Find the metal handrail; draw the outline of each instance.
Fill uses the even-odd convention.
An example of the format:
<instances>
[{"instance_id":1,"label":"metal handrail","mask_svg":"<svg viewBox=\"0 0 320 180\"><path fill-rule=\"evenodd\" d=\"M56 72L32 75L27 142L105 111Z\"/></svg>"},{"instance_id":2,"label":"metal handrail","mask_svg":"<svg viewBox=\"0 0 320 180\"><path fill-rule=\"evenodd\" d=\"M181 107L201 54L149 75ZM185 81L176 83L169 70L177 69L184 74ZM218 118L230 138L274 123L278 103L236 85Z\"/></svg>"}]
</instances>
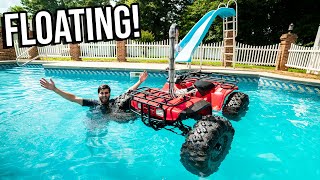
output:
<instances>
[{"instance_id":1,"label":"metal handrail","mask_svg":"<svg viewBox=\"0 0 320 180\"><path fill-rule=\"evenodd\" d=\"M33 48L35 47L31 47L29 48L24 52L19 55L16 59L16 64L21 67L24 66L34 60L40 57L38 54L37 56L22 64L19 63L19 58L24 55L28 53L29 53L29 51Z\"/></svg>"},{"instance_id":2,"label":"metal handrail","mask_svg":"<svg viewBox=\"0 0 320 180\"><path fill-rule=\"evenodd\" d=\"M229 6L233 1L235 3L235 7L236 9L235 10L236 14L235 18L236 16L236 20L235 33L237 34L235 34L237 37L238 25L238 18L237 20L238 14L238 8L237 1L235 0L229 0L227 4L227 7L229 7Z\"/></svg>"},{"instance_id":3,"label":"metal handrail","mask_svg":"<svg viewBox=\"0 0 320 180\"><path fill-rule=\"evenodd\" d=\"M222 5L225 7L226 7L228 6L224 3L220 3L218 6L218 10Z\"/></svg>"}]
</instances>

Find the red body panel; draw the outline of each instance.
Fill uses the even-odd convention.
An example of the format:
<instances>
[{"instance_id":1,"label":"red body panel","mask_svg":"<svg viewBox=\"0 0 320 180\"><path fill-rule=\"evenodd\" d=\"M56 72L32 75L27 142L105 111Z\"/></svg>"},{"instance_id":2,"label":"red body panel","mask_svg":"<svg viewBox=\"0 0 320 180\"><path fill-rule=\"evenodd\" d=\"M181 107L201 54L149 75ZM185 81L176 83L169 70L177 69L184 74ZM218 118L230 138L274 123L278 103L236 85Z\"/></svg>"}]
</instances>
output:
<instances>
[{"instance_id":1,"label":"red body panel","mask_svg":"<svg viewBox=\"0 0 320 180\"><path fill-rule=\"evenodd\" d=\"M218 83L214 82L212 83L216 85L216 87L207 92L210 92L202 96L198 91L195 96L204 100L212 104L212 110L216 111L220 111L221 110L224 103L225 98L232 92L238 88L237 86L233 86L228 84L224 84L222 85ZM182 89L187 88L192 86L195 81L195 80L192 79L192 80L182 84L175 84L175 88L178 89ZM163 86L163 90L168 91L169 87L169 84L167 83Z\"/></svg>"},{"instance_id":2,"label":"red body panel","mask_svg":"<svg viewBox=\"0 0 320 180\"><path fill-rule=\"evenodd\" d=\"M198 102L202 100L202 98L195 97L191 97L190 100L183 102L183 98L176 98L168 102L171 104L178 104L174 106L163 105L162 108L165 112L167 121L174 121L178 119L180 115L180 113L186 109L187 109ZM138 111L141 111L141 105L143 108L143 112L144 114L148 114L148 108L147 104L151 105L150 106L150 116L155 118L159 118L163 119L163 116L156 115L156 111L158 108L159 112L161 110L160 105L159 103L164 102L163 99L159 98L155 99L152 101L144 99L138 98L145 95L141 94L143 93L135 95L135 96L131 102L131 106ZM140 109L138 103L139 103L140 103Z\"/></svg>"},{"instance_id":3,"label":"red body panel","mask_svg":"<svg viewBox=\"0 0 320 180\"><path fill-rule=\"evenodd\" d=\"M239 88L232 84L221 83L217 82L211 82L215 85L212 89L208 89L205 94L201 94L197 92L191 96L192 95L185 95L191 98L187 101L184 101L183 97L175 98L165 103L166 105L162 105L159 103L164 103L164 98L159 97L164 95L163 93L159 93L159 89L151 89L149 93L151 93L153 98L149 98L145 94L141 93L136 94L131 102L131 106L138 112L143 108L143 114L149 114L148 107L149 104L150 108L150 117L158 119L164 119L164 114L167 121L174 121L178 119L182 111L186 110L198 102L204 100L210 103L212 107L212 110L219 111L221 110L225 99L230 93ZM187 79L187 80L175 85L175 89L185 89L193 86L193 85L197 79ZM168 92L169 88L169 83L167 83L162 87L162 92L163 92ZM197 113L204 115L213 112L207 112L207 109ZM165 93L167 98L168 94L169 93ZM164 113L160 114L164 109Z\"/></svg>"},{"instance_id":4,"label":"red body panel","mask_svg":"<svg viewBox=\"0 0 320 180\"><path fill-rule=\"evenodd\" d=\"M226 96L232 92L234 90L230 89L224 89L220 87L218 87L215 91L211 93L211 102L212 110L219 111L221 110Z\"/></svg>"}]
</instances>

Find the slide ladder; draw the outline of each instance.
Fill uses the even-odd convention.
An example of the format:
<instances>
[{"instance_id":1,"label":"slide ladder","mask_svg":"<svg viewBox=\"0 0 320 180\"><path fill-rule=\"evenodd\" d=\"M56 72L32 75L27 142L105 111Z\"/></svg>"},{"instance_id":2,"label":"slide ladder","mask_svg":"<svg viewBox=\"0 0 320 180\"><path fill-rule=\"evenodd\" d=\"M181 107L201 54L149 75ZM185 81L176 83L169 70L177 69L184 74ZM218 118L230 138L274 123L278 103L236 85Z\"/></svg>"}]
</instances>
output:
<instances>
[{"instance_id":1,"label":"slide ladder","mask_svg":"<svg viewBox=\"0 0 320 180\"><path fill-rule=\"evenodd\" d=\"M231 64L232 63L233 68L235 68L236 56L236 50L235 52L236 47L236 43L235 39L237 35L238 24L237 17L237 2L234 0L230 0L226 5L222 3L218 6L224 5L228 8L233 1L235 4L235 16L231 16L225 17L223 19L223 43L224 47L223 54L223 66L226 67L226 66Z\"/></svg>"},{"instance_id":2,"label":"slide ladder","mask_svg":"<svg viewBox=\"0 0 320 180\"><path fill-rule=\"evenodd\" d=\"M210 11L203 16L192 28L176 47L175 50L175 62L183 62L190 63L193 54L196 49L202 41L209 29L211 25L217 16L221 17L223 20L223 35L224 41L230 41L232 37L233 44L226 46L230 46L228 52L224 50L224 59L226 59L225 55L226 56L235 55L235 39L237 32L237 13L235 9L228 7L229 3L236 2L235 0L230 0L226 6L226 4L220 4L218 9ZM233 36L227 36L230 31ZM234 59L231 59L230 62L234 62ZM230 48L232 51L229 52ZM225 7L220 7L222 5Z\"/></svg>"}]
</instances>

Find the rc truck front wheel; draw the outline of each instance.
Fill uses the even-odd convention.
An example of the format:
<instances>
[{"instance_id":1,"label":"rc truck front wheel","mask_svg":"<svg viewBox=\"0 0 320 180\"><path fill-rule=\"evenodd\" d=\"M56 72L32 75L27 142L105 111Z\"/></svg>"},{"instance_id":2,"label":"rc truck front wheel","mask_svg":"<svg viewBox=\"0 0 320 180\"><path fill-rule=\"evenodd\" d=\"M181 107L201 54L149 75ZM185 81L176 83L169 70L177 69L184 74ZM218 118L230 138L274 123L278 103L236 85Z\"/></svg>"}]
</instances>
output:
<instances>
[{"instance_id":1,"label":"rc truck front wheel","mask_svg":"<svg viewBox=\"0 0 320 180\"><path fill-rule=\"evenodd\" d=\"M222 110L222 114L229 119L234 120L239 120L241 116L243 116L248 108L249 103L249 99L248 95L240 92L234 92L230 94Z\"/></svg>"},{"instance_id":2,"label":"rc truck front wheel","mask_svg":"<svg viewBox=\"0 0 320 180\"><path fill-rule=\"evenodd\" d=\"M193 129L189 133L186 138L185 142L182 146L180 155L182 156L180 160L184 166L187 170L194 174L202 177L206 177L217 171L220 164L225 158L229 151L234 134L234 130L229 121L221 117L215 116L205 116L195 124Z\"/></svg>"}]
</instances>

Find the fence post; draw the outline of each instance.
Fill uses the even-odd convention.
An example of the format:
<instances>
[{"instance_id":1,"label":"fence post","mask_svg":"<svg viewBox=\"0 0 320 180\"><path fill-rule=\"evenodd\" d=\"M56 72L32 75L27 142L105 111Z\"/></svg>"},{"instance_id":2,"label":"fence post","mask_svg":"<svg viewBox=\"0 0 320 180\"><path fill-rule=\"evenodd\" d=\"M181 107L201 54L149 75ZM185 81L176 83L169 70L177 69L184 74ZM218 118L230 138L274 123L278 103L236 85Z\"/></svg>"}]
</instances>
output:
<instances>
[{"instance_id":1,"label":"fence post","mask_svg":"<svg viewBox=\"0 0 320 180\"><path fill-rule=\"evenodd\" d=\"M32 59L38 56L39 55L37 46L31 46L33 47L29 50L28 54L28 56L29 54L28 59ZM39 60L39 57L36 59L34 60Z\"/></svg>"},{"instance_id":2,"label":"fence post","mask_svg":"<svg viewBox=\"0 0 320 180\"><path fill-rule=\"evenodd\" d=\"M82 61L82 59L80 57L81 51L80 53L80 48L79 44L69 44L70 52L71 59L75 61Z\"/></svg>"},{"instance_id":3,"label":"fence post","mask_svg":"<svg viewBox=\"0 0 320 180\"><path fill-rule=\"evenodd\" d=\"M28 59L32 59L38 56L39 55L37 46L31 46L33 47L29 50L28 54L28 56L29 54ZM33 38L33 31L29 30L29 32L28 33L30 38ZM34 59L37 60L41 58L36 58L38 59Z\"/></svg>"},{"instance_id":4,"label":"fence post","mask_svg":"<svg viewBox=\"0 0 320 180\"><path fill-rule=\"evenodd\" d=\"M117 49L117 60L120 62L124 62L128 61L126 59L126 40L121 40L123 41L116 41Z\"/></svg>"},{"instance_id":5,"label":"fence post","mask_svg":"<svg viewBox=\"0 0 320 180\"><path fill-rule=\"evenodd\" d=\"M289 50L291 46L292 43L295 43L298 37L296 34L293 34L289 32L287 34L283 34L280 38L281 41L280 46L280 52L277 58L276 65L276 70L287 71L288 69L289 68L284 65L287 63L289 54Z\"/></svg>"}]
</instances>

